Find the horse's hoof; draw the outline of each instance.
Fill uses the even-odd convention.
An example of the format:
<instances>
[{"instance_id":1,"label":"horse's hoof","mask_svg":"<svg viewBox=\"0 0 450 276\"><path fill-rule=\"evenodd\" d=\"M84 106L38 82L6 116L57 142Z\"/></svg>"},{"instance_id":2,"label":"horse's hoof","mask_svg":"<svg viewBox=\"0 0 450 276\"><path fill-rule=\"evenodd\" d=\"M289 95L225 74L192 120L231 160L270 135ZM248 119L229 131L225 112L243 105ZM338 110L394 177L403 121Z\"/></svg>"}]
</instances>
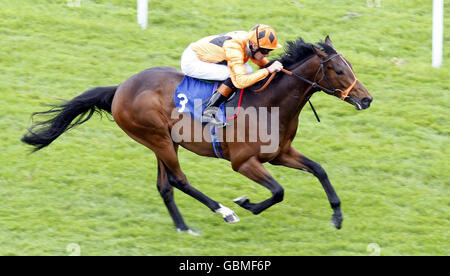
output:
<instances>
[{"instance_id":1,"label":"horse's hoof","mask_svg":"<svg viewBox=\"0 0 450 276\"><path fill-rule=\"evenodd\" d=\"M240 221L239 217L235 214L231 214L231 215L224 217L223 217L225 221L225 222L230 223L236 223Z\"/></svg>"},{"instance_id":2,"label":"horse's hoof","mask_svg":"<svg viewBox=\"0 0 450 276\"><path fill-rule=\"evenodd\" d=\"M242 206L248 202L249 202L249 198L248 197L244 195L244 196L239 197L233 200L235 203L241 206Z\"/></svg>"},{"instance_id":3,"label":"horse's hoof","mask_svg":"<svg viewBox=\"0 0 450 276\"><path fill-rule=\"evenodd\" d=\"M338 215L334 214L332 216L332 220L333 224L337 229L341 229L342 227L343 218L342 215Z\"/></svg>"},{"instance_id":4,"label":"horse's hoof","mask_svg":"<svg viewBox=\"0 0 450 276\"><path fill-rule=\"evenodd\" d=\"M221 207L214 212L221 214L226 223L235 223L240 221L240 220L236 214L230 209L220 204L219 204L220 206Z\"/></svg>"},{"instance_id":5,"label":"horse's hoof","mask_svg":"<svg viewBox=\"0 0 450 276\"><path fill-rule=\"evenodd\" d=\"M182 229L177 228L177 232L181 233L185 233L195 236L200 236L200 233L197 232L190 229L184 230L180 230Z\"/></svg>"}]
</instances>

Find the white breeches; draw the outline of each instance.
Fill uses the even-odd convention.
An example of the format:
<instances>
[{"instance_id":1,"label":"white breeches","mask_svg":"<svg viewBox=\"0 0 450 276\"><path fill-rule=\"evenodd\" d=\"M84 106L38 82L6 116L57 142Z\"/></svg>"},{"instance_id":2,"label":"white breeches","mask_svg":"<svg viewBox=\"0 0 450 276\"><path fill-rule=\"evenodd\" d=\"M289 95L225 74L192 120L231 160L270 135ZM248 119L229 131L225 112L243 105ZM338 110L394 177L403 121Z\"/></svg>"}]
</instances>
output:
<instances>
[{"instance_id":1,"label":"white breeches","mask_svg":"<svg viewBox=\"0 0 450 276\"><path fill-rule=\"evenodd\" d=\"M213 80L222 81L228 79L230 76L230 70L227 65L211 63L206 62L202 61L198 58L196 54L189 45L184 51L181 58L181 69L184 74L191 77L196 78L208 80ZM247 74L254 72L252 68L249 64L246 63L244 64Z\"/></svg>"}]
</instances>

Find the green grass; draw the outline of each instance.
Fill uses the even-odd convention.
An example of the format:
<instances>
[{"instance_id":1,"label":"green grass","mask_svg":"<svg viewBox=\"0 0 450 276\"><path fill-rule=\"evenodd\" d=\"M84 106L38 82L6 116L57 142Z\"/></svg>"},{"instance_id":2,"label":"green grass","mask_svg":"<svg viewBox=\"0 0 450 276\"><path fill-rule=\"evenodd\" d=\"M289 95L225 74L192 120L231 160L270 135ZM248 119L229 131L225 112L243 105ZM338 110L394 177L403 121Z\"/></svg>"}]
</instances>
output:
<instances>
[{"instance_id":1,"label":"green grass","mask_svg":"<svg viewBox=\"0 0 450 276\"><path fill-rule=\"evenodd\" d=\"M64 0L30 0L24 1L0 0L0 255L68 255L67 246L72 243L79 244L82 255L368 255L367 246L375 242L381 247L381 255L450 255L449 93L450 55L449 19L445 18L444 63L440 70L431 67L431 1L381 1L381 7L369 8L366 1L315 1L311 0L258 2L246 1L150 1L149 28L141 31L136 22L135 1L81 1L81 7L69 8ZM343 229L338 231L329 223L332 212L320 183L310 174L285 168L266 166L285 190L285 200L257 216L233 204L231 199L245 194L255 201L266 199L270 195L267 190L233 171L227 161L203 158L181 148L180 155L182 168L192 184L210 197L233 209L242 221L229 226L203 205L176 190L177 203L188 225L202 234L197 237L177 233L156 188L156 167L154 154L128 137L115 123L96 117L62 136L46 149L31 155L20 139L29 125L31 112L47 109L44 105L71 98L92 87L115 85L143 69L159 65L178 67L182 51L189 43L206 35L250 28L257 23L269 24L277 30L282 43L300 36L310 42L317 42L329 34L335 46L353 65L358 77L375 98L370 109L358 112L351 106L323 93L314 96L313 101L323 122L318 124L308 106L303 112L294 146L308 157L322 164L341 199L344 218ZM450 14L450 4L445 2L445 15Z\"/></svg>"}]
</instances>

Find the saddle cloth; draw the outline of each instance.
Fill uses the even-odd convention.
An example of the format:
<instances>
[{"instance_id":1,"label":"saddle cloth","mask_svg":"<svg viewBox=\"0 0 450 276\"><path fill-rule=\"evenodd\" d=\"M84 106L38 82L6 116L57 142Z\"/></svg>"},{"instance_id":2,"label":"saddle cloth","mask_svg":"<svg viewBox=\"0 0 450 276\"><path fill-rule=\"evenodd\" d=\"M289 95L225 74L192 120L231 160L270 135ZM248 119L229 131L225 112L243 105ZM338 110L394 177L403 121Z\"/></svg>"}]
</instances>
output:
<instances>
[{"instance_id":1,"label":"saddle cloth","mask_svg":"<svg viewBox=\"0 0 450 276\"><path fill-rule=\"evenodd\" d=\"M194 78L185 75L182 81L175 90L174 101L177 111L181 113L189 113L191 117L198 121L201 121L201 117L204 109L214 91L216 91L220 83L220 82L205 81ZM210 132L212 147L217 158L223 158L221 144L217 135L217 126L211 125L210 128ZM226 122L225 106L227 104L222 102L217 113L217 119L223 122Z\"/></svg>"},{"instance_id":2,"label":"saddle cloth","mask_svg":"<svg viewBox=\"0 0 450 276\"><path fill-rule=\"evenodd\" d=\"M182 81L175 90L174 101L177 111L181 113L189 113L191 117L198 121L201 121L201 116L205 107L214 91L216 90L220 82L215 82L205 81L194 78L185 75ZM222 103L217 114L217 119L223 122L226 122L225 111L225 105L226 104Z\"/></svg>"}]
</instances>

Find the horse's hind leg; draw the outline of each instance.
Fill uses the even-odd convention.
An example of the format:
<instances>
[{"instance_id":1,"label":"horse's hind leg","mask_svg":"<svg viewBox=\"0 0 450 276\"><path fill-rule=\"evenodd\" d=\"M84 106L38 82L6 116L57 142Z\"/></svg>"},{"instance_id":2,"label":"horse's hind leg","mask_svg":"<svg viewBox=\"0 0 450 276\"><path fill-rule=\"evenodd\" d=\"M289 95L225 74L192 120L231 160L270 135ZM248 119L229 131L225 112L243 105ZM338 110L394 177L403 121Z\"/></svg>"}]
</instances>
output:
<instances>
[{"instance_id":1,"label":"horse's hind leg","mask_svg":"<svg viewBox=\"0 0 450 276\"><path fill-rule=\"evenodd\" d=\"M272 197L262 202L258 203L250 203L249 199L245 196L240 197L234 200L235 203L246 209L250 211L255 215L260 213L273 205L282 201L284 196L284 191L280 184L274 180L267 170L264 167L257 159L256 157L252 157L242 164L237 168L238 172L244 175L267 188L271 191Z\"/></svg>"},{"instance_id":2,"label":"horse's hind leg","mask_svg":"<svg viewBox=\"0 0 450 276\"><path fill-rule=\"evenodd\" d=\"M171 216L178 231L181 232L187 231L192 234L195 234L195 232L189 229L189 228L185 223L175 203L174 198L174 193L172 185L170 185L168 178L167 172L166 172L161 160L158 160L158 169L157 188L169 212L170 216Z\"/></svg>"},{"instance_id":3,"label":"horse's hind leg","mask_svg":"<svg viewBox=\"0 0 450 276\"><path fill-rule=\"evenodd\" d=\"M214 212L221 214L223 218L227 223L232 223L240 221L235 213L230 209L211 199L199 191L191 185L182 171L179 164L177 155L173 147L169 147L164 150L154 152L157 154L158 159L160 159L165 172L167 173L167 178L170 185L182 191L187 194L196 199L208 207Z\"/></svg>"}]
</instances>

